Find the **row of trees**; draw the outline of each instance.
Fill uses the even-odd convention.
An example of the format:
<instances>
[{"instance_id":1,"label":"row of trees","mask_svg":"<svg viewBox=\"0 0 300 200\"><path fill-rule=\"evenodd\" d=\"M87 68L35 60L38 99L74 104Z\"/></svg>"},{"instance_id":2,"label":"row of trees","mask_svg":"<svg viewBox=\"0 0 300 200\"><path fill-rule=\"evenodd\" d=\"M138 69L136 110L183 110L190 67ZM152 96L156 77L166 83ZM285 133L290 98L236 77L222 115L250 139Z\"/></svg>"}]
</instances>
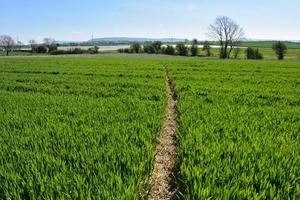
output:
<instances>
[{"instance_id":1,"label":"row of trees","mask_svg":"<svg viewBox=\"0 0 300 200\"><path fill-rule=\"evenodd\" d=\"M120 49L119 52L122 53L137 53L160 54L172 55L189 56L199 56L200 49L198 46L198 40L194 39L191 46L188 46L183 43L177 44L175 47L171 45L164 46L160 41L149 43L149 42L143 45L139 43L133 43L129 49ZM261 52L256 48L248 47L244 52L247 59L259 60L264 58ZM278 42L273 45L273 50L276 52L278 59L282 60L287 51L287 46L282 42ZM229 47L232 48L226 58L229 59L229 58L238 59L242 53L242 49L238 47ZM212 56L211 47L209 42L205 41L201 50L205 52L205 56L208 57ZM224 49L220 48L220 53L224 53Z\"/></svg>"},{"instance_id":2,"label":"row of trees","mask_svg":"<svg viewBox=\"0 0 300 200\"><path fill-rule=\"evenodd\" d=\"M56 44L54 39L52 38L44 38L42 44L38 44L34 39L29 40L28 44L29 42L31 49L31 51L34 53L45 53L49 52L50 53L54 51L57 51L58 47L58 44Z\"/></svg>"},{"instance_id":3,"label":"row of trees","mask_svg":"<svg viewBox=\"0 0 300 200\"><path fill-rule=\"evenodd\" d=\"M198 56L199 54L198 41L195 39L190 47L182 43L177 44L175 47L172 45L168 45L166 46L162 44L163 43L159 41L153 42L149 42L142 45L143 44L137 43L133 43L129 49L120 49L119 52L122 53L138 53L159 54L174 55L187 56L189 55L194 56ZM202 49L206 52L206 56L211 56L211 49L210 45L208 41L205 41Z\"/></svg>"}]
</instances>

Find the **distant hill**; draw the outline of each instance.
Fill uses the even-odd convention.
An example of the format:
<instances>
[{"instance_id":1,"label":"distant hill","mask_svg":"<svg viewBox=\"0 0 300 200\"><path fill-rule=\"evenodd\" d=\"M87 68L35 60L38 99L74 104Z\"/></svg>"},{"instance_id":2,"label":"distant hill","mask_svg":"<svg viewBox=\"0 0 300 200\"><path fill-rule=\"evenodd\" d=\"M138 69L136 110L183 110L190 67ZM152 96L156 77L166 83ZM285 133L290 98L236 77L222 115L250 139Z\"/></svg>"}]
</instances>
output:
<instances>
[{"instance_id":1,"label":"distant hill","mask_svg":"<svg viewBox=\"0 0 300 200\"><path fill-rule=\"evenodd\" d=\"M83 41L55 41L56 44L64 45L67 44L80 44L85 42Z\"/></svg>"},{"instance_id":2,"label":"distant hill","mask_svg":"<svg viewBox=\"0 0 300 200\"><path fill-rule=\"evenodd\" d=\"M88 41L91 42L148 42L159 41L168 43L169 42L177 42L175 43L182 42L183 42L187 39L171 38L142 38L124 37L110 37L106 38L96 38Z\"/></svg>"}]
</instances>

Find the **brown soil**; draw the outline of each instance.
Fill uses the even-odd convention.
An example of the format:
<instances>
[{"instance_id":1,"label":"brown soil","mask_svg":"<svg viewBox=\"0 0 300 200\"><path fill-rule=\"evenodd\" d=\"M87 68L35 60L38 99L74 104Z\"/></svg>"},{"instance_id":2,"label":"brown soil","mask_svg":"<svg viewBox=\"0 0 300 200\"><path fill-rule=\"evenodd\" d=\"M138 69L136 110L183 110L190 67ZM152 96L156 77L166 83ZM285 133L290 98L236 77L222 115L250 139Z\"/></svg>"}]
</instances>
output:
<instances>
[{"instance_id":1,"label":"brown soil","mask_svg":"<svg viewBox=\"0 0 300 200\"><path fill-rule=\"evenodd\" d=\"M176 131L177 127L176 118L177 114L176 107L177 99L174 89L172 81L169 76L168 70L166 68L166 80L168 99L168 104L166 109L166 113L165 120L163 125L162 132L158 140L158 143L156 147L156 151L154 165L154 169L150 178L150 185L151 189L149 195L149 200L166 200L173 199L176 192L175 180L174 175L176 160Z\"/></svg>"}]
</instances>

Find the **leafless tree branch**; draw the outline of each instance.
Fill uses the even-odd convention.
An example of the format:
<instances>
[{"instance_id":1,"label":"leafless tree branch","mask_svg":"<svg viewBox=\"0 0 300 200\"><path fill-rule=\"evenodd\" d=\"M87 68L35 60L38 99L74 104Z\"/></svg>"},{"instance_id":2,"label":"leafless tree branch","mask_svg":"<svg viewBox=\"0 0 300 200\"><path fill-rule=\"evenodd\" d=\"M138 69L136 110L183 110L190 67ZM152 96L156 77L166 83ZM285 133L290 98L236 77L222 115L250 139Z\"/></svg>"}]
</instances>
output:
<instances>
[{"instance_id":1,"label":"leafless tree branch","mask_svg":"<svg viewBox=\"0 0 300 200\"><path fill-rule=\"evenodd\" d=\"M209 32L208 34L210 38L219 41L221 47L220 50L220 58L225 59L229 58L232 50L237 43L242 40L244 36L244 32L242 28L231 19L227 17L224 16L222 17L217 18L215 22L209 26Z\"/></svg>"},{"instance_id":2,"label":"leafless tree branch","mask_svg":"<svg viewBox=\"0 0 300 200\"><path fill-rule=\"evenodd\" d=\"M14 40L11 36L6 35L2 35L1 37L0 35L0 46L6 51L6 55L8 56L10 51L14 48L16 44Z\"/></svg>"}]
</instances>

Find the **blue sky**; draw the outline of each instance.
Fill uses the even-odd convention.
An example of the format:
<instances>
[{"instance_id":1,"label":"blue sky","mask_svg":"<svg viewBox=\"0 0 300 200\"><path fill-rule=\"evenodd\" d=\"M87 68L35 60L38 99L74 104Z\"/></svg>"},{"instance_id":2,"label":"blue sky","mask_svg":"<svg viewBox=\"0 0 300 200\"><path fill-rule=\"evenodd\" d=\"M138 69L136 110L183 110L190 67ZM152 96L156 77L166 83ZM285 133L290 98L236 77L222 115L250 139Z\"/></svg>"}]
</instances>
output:
<instances>
[{"instance_id":1,"label":"blue sky","mask_svg":"<svg viewBox=\"0 0 300 200\"><path fill-rule=\"evenodd\" d=\"M164 37L207 39L207 27L213 22L216 17L225 15L233 19L244 28L247 38L256 39L271 39L300 40L300 0L253 0L249 1L239 0L104 0L7 0L1 2L0 23L0 34L8 34L25 42L32 38L40 41L45 37L52 37L58 40L86 40L90 39L92 34L96 37L113 37L118 36L159 38Z\"/></svg>"}]
</instances>

